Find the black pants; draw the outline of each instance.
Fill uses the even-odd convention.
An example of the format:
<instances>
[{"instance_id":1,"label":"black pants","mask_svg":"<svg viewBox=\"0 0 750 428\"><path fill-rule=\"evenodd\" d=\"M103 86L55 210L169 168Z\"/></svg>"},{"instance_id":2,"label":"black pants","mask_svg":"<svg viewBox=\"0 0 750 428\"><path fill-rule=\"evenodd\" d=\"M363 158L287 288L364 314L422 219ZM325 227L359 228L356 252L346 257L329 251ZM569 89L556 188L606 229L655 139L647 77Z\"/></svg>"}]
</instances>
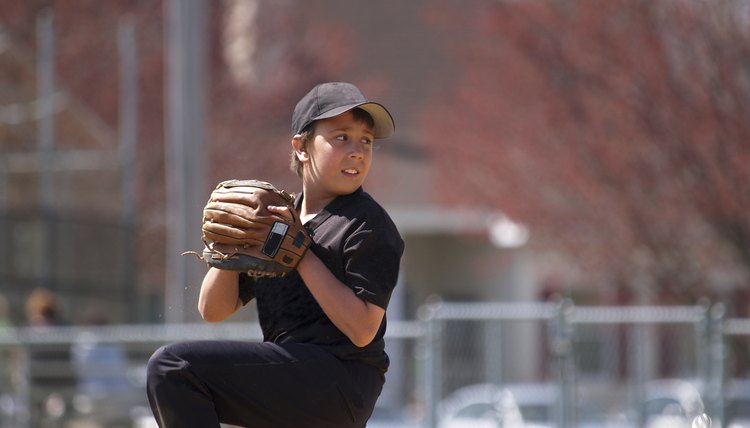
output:
<instances>
[{"instance_id":1,"label":"black pants","mask_svg":"<svg viewBox=\"0 0 750 428\"><path fill-rule=\"evenodd\" d=\"M278 428L323 427L360 428L366 425L383 385L383 375L374 367L358 362L343 362L318 346L309 344L282 344L229 341L200 341L167 345L157 350L148 362L147 387L149 402L160 427L218 427L221 422L251 428L261 427Z\"/></svg>"}]
</instances>

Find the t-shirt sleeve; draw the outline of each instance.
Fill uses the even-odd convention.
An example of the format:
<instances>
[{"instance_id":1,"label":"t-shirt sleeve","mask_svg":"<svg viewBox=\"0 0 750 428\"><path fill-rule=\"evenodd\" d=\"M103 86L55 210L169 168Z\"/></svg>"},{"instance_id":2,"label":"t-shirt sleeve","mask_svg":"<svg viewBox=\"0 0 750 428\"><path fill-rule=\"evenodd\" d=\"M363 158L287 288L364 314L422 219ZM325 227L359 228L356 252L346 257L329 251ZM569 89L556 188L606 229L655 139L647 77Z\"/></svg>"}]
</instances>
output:
<instances>
[{"instance_id":1,"label":"t-shirt sleeve","mask_svg":"<svg viewBox=\"0 0 750 428\"><path fill-rule=\"evenodd\" d=\"M255 297L254 288L254 280L250 276L243 272L239 276L238 291L239 289L239 298L242 302L244 306L249 302Z\"/></svg>"},{"instance_id":2,"label":"t-shirt sleeve","mask_svg":"<svg viewBox=\"0 0 750 428\"><path fill-rule=\"evenodd\" d=\"M403 241L394 225L386 220L373 224L363 223L357 230L346 239L344 246L344 253L346 277L346 282L359 297L382 308L387 309L391 294L397 282L402 254L404 247Z\"/></svg>"}]
</instances>

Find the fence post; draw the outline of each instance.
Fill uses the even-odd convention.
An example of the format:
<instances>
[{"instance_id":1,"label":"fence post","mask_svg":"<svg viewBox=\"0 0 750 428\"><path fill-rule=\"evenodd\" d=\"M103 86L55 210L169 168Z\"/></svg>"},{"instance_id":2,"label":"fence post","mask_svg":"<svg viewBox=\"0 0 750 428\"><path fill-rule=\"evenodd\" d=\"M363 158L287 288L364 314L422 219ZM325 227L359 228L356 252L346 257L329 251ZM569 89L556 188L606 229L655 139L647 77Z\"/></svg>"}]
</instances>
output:
<instances>
[{"instance_id":1,"label":"fence post","mask_svg":"<svg viewBox=\"0 0 750 428\"><path fill-rule=\"evenodd\" d=\"M20 345L17 349L17 364L18 376L16 388L16 393L14 406L15 413L14 417L17 428L30 428L32 425L32 400L30 362L30 354L29 345Z\"/></svg>"},{"instance_id":2,"label":"fence post","mask_svg":"<svg viewBox=\"0 0 750 428\"><path fill-rule=\"evenodd\" d=\"M724 334L724 324L726 313L726 308L724 304L720 303L716 303L711 308L709 314L709 344L708 349L709 369L707 383L707 390L708 406L707 413L712 416L714 420L719 422L718 426L725 427L724 408L724 367L726 355L725 339Z\"/></svg>"},{"instance_id":3,"label":"fence post","mask_svg":"<svg viewBox=\"0 0 750 428\"><path fill-rule=\"evenodd\" d=\"M553 334L551 338L551 352L556 364L558 374L559 400L557 412L557 423L560 428L574 427L575 415L575 363L573 349L573 327L571 318L574 310L573 302L568 299L561 299L558 304L556 310L556 316L550 320Z\"/></svg>"},{"instance_id":4,"label":"fence post","mask_svg":"<svg viewBox=\"0 0 750 428\"><path fill-rule=\"evenodd\" d=\"M702 381L702 385L705 390L700 392L704 395L710 391L711 373L711 350L710 350L712 338L712 322L710 313L711 309L711 304L709 300L705 298L701 298L697 305L697 309L700 310L701 316L695 327L696 339L696 368L698 372L698 379Z\"/></svg>"},{"instance_id":5,"label":"fence post","mask_svg":"<svg viewBox=\"0 0 750 428\"><path fill-rule=\"evenodd\" d=\"M643 323L634 323L628 331L628 371L632 373L630 379L632 394L632 399L635 407L636 415L636 426L644 426L646 418L645 399L646 401L646 382L648 369L650 358L650 337L646 331L647 326Z\"/></svg>"},{"instance_id":6,"label":"fence post","mask_svg":"<svg viewBox=\"0 0 750 428\"><path fill-rule=\"evenodd\" d=\"M425 305L420 312L420 317L426 325L426 333L423 337L424 342L422 347L425 352L425 366L423 371L424 416L424 421L423 426L427 428L432 428L436 426L437 422L437 411L438 403L441 397L442 385L442 320L437 316L440 306L440 302Z\"/></svg>"}]
</instances>

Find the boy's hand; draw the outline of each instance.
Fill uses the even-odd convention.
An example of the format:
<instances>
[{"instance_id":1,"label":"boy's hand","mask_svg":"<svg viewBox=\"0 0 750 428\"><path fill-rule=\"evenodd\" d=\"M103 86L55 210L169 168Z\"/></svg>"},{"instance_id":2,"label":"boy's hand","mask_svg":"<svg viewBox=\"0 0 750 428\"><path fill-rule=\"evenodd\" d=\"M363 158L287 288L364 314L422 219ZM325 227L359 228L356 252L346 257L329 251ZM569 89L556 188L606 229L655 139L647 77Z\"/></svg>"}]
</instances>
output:
<instances>
[{"instance_id":1,"label":"boy's hand","mask_svg":"<svg viewBox=\"0 0 750 428\"><path fill-rule=\"evenodd\" d=\"M292 208L285 206L278 206L270 205L266 208L271 212L278 214L282 216L288 220L295 221L295 217L292 213Z\"/></svg>"}]
</instances>

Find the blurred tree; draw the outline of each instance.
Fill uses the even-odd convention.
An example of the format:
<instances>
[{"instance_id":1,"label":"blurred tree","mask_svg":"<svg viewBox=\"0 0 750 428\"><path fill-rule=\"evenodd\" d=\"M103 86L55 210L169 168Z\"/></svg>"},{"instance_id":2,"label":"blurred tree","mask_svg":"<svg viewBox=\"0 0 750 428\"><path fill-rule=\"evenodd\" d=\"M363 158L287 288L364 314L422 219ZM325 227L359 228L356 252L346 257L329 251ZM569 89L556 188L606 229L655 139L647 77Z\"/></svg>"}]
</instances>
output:
<instances>
[{"instance_id":1,"label":"blurred tree","mask_svg":"<svg viewBox=\"0 0 750 428\"><path fill-rule=\"evenodd\" d=\"M436 174L436 180L455 190L443 193L446 203L482 203L498 208L531 225L537 243L553 244L583 270L579 277L601 285L603 281L639 289L648 300L691 301L708 292L708 284L747 285L750 271L750 115L750 12L745 2L635 1L554 0L541 2L487 1L469 9L451 1L435 2L427 15L435 27L440 29L461 70L454 87L439 95L423 118L441 171L462 169L463 174Z\"/></svg>"},{"instance_id":2,"label":"blurred tree","mask_svg":"<svg viewBox=\"0 0 750 428\"><path fill-rule=\"evenodd\" d=\"M356 34L350 26L330 26L323 9L304 6L295 2L268 2L237 0L223 1L210 33L214 38L211 43L214 48L212 79L210 146L213 158L210 164L215 167L212 173L211 182L240 177L264 177L282 188L295 189L298 185L295 176L288 172L288 160L290 133L291 110L298 99L315 83L338 78L341 70L346 70L354 60L353 51L358 42Z\"/></svg>"},{"instance_id":3,"label":"blurred tree","mask_svg":"<svg viewBox=\"0 0 750 428\"><path fill-rule=\"evenodd\" d=\"M485 0L472 3L472 8L456 0L426 1L424 16L456 61L452 70L435 70L435 75L455 74L455 86L437 90L424 115L424 139L435 152L435 192L447 204L479 204L504 211L533 227L534 244L553 244L576 261L583 275L594 283L633 284L644 279L659 285L650 290L684 300L704 293L709 281L748 283L750 256L748 165L750 76L749 8L746 2L548 0L524 2ZM266 171L283 187L292 186L293 176L283 173L286 151L281 144L271 149L267 142L288 138L288 107L314 82L336 78L365 61L359 47L363 36L351 25L329 25L327 11L298 2L226 1L209 3L210 96L208 148L212 156L209 182ZM139 209L139 285L158 288L163 281L160 259L151 255L163 252L164 215L163 82L163 2L129 0L31 1L0 0L0 21L9 40L34 54L36 14L43 8L54 8L59 84L90 108L101 122L117 130L117 23L128 14L137 26L140 95L138 165Z\"/></svg>"},{"instance_id":4,"label":"blurred tree","mask_svg":"<svg viewBox=\"0 0 750 428\"><path fill-rule=\"evenodd\" d=\"M206 143L209 183L229 178L262 177L291 190L297 181L287 168L289 147L283 144L289 138L290 106L316 82L335 79L356 59L357 34L350 25L331 25L324 9L298 2L264 2L253 0L207 1L209 72ZM137 172L138 215L137 282L140 290L161 295L164 279L163 257L153 257L165 253L165 216L164 101L165 74L164 17L165 2L136 0L81 0L73 2L60 0L36 0L32 1L0 0L0 42L12 43L24 55L29 64L34 64L36 48L36 20L41 11L50 9L54 18L56 84L72 101L86 107L88 123L114 136L118 130L119 86L118 26L122 19L131 19L136 29L139 100L138 111ZM57 134L56 146L62 149L77 147L62 128ZM29 134L27 148L34 148L34 138ZM32 79L35 71L30 68L27 72ZM103 185L92 179L91 186Z\"/></svg>"}]
</instances>

